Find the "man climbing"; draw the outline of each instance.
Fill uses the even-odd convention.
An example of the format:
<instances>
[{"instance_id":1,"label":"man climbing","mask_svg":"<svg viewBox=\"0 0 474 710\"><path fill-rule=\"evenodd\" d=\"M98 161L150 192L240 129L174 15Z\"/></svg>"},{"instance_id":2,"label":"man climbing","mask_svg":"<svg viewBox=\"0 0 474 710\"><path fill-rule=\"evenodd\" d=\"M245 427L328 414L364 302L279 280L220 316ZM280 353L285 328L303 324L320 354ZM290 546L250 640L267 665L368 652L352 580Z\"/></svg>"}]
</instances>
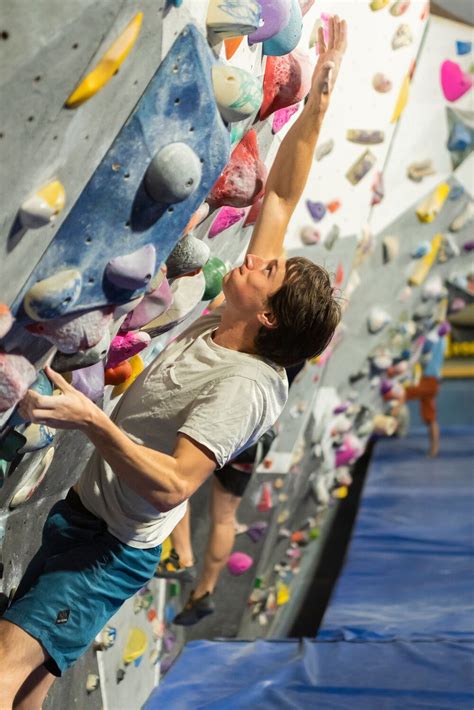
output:
<instances>
[{"instance_id":1,"label":"man climbing","mask_svg":"<svg viewBox=\"0 0 474 710\"><path fill-rule=\"evenodd\" d=\"M48 398L30 390L19 407L25 420L84 432L96 449L75 487L52 508L44 526L42 545L25 572L13 602L0 622L0 707L5 710L13 706L28 709L40 707L54 679L62 674L87 648L112 615L152 577L160 556L161 545L185 513L188 498L217 467L222 467L259 438L276 421L288 397L285 367L320 353L328 343L341 316L327 272L304 258L286 259L281 256L286 228L306 183L319 133L346 46L346 24L336 17L330 20L328 45L319 33L320 53L306 105L279 148L267 182L265 200L243 264L230 271L223 279L224 305L211 314L197 320L140 375L118 403L110 418L50 368L45 371L62 395Z\"/></svg>"}]
</instances>

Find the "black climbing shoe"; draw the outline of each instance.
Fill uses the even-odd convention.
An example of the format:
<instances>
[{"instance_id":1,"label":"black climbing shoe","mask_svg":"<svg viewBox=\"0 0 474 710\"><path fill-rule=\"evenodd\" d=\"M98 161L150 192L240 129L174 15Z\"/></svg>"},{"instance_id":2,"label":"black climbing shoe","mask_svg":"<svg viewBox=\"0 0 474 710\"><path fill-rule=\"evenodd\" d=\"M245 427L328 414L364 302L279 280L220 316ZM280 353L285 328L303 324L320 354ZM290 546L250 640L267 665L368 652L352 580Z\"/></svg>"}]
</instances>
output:
<instances>
[{"instance_id":1,"label":"black climbing shoe","mask_svg":"<svg viewBox=\"0 0 474 710\"><path fill-rule=\"evenodd\" d=\"M194 592L192 592L185 606L181 612L177 614L172 623L178 625L187 626L191 626L197 623L205 617L213 613L215 609L215 605L213 601L211 592L207 592L202 596L198 598L194 598Z\"/></svg>"}]
</instances>

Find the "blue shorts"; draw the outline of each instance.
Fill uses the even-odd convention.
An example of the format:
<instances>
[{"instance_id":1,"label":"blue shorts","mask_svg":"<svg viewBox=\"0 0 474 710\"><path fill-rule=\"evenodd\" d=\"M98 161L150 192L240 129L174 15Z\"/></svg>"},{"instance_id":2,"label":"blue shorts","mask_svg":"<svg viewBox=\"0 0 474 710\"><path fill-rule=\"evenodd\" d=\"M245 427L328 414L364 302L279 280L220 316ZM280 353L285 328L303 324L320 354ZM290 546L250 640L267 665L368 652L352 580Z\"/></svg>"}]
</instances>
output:
<instances>
[{"instance_id":1,"label":"blue shorts","mask_svg":"<svg viewBox=\"0 0 474 710\"><path fill-rule=\"evenodd\" d=\"M152 577L161 555L161 545L147 549L137 549L124 544L108 532L105 522L92 514L83 506L77 494L71 490L66 499L58 502L52 508L44 525L42 545L28 566L19 586L12 604L2 617L18 626L39 641L50 657L45 664L48 671L58 677L83 654L114 613L120 608L124 601L142 588Z\"/></svg>"}]
</instances>

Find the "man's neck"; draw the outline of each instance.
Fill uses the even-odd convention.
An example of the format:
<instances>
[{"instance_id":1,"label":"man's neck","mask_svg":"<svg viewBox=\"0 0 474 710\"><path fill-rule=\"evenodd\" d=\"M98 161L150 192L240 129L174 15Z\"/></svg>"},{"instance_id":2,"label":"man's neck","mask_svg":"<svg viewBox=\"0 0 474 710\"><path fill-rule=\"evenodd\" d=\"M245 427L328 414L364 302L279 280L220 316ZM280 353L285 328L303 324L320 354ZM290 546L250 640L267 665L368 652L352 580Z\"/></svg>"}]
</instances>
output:
<instances>
[{"instance_id":1,"label":"man's neck","mask_svg":"<svg viewBox=\"0 0 474 710\"><path fill-rule=\"evenodd\" d=\"M234 318L232 313L224 310L221 321L218 328L214 331L212 336L213 340L217 345L233 350L250 354L255 354L254 341L258 328L253 324L239 318Z\"/></svg>"}]
</instances>

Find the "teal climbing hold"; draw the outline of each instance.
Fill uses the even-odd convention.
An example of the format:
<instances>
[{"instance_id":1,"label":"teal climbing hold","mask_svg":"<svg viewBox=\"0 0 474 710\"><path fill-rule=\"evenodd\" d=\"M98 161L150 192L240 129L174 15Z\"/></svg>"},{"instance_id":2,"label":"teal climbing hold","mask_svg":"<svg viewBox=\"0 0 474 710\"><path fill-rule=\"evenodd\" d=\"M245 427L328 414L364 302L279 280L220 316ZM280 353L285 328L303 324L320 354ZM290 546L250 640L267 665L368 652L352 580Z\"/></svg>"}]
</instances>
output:
<instances>
[{"instance_id":1,"label":"teal climbing hold","mask_svg":"<svg viewBox=\"0 0 474 710\"><path fill-rule=\"evenodd\" d=\"M302 18L302 14L298 0L291 0L290 16L287 25L279 32L271 38L263 42L263 54L271 56L281 56L289 53L296 47L301 37L303 25Z\"/></svg>"}]
</instances>

